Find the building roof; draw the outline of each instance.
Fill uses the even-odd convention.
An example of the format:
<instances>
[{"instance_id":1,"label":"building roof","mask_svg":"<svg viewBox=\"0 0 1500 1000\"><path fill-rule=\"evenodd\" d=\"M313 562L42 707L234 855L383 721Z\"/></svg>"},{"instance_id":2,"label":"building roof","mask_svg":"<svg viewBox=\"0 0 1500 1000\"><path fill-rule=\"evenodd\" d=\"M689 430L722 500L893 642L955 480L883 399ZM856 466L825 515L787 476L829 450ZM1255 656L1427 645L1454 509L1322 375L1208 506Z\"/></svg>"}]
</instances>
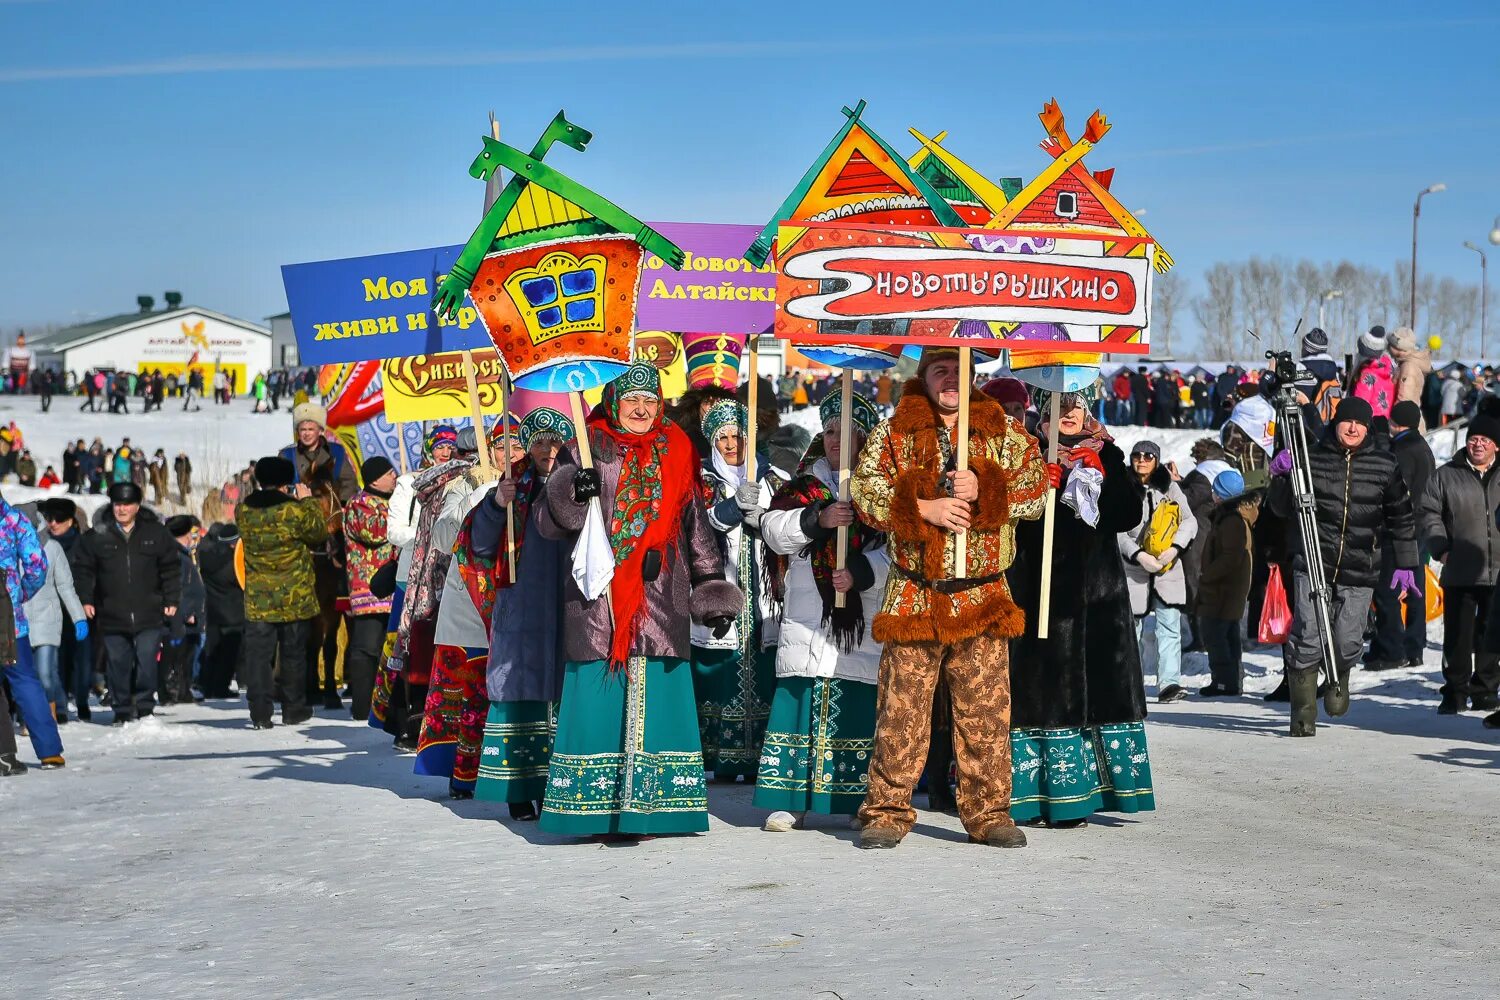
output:
<instances>
[{"instance_id":1,"label":"building roof","mask_svg":"<svg viewBox=\"0 0 1500 1000\"><path fill-rule=\"evenodd\" d=\"M179 316L194 314L210 317L226 324L269 337L272 333L268 328L205 308L194 306L184 306L174 309L145 312L138 310L133 312L91 321L28 337L28 346L50 352L59 352L82 346L131 329Z\"/></svg>"}]
</instances>

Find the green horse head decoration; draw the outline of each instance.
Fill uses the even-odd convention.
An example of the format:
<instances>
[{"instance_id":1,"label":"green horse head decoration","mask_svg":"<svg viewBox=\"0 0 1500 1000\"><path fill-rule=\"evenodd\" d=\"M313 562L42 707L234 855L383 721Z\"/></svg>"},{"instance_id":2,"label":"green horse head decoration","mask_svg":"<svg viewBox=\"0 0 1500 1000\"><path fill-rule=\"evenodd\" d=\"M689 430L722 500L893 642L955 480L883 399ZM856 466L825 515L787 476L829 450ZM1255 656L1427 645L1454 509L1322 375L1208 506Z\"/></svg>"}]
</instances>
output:
<instances>
[{"instance_id":1,"label":"green horse head decoration","mask_svg":"<svg viewBox=\"0 0 1500 1000\"><path fill-rule=\"evenodd\" d=\"M584 151L593 137L592 132L569 122L565 116L565 112L560 110L544 131L530 154L537 159L543 158L553 144L560 142L580 152ZM483 138L484 147L469 168L470 175L476 179L489 181L501 164L498 153L499 141L487 136Z\"/></svg>"}]
</instances>

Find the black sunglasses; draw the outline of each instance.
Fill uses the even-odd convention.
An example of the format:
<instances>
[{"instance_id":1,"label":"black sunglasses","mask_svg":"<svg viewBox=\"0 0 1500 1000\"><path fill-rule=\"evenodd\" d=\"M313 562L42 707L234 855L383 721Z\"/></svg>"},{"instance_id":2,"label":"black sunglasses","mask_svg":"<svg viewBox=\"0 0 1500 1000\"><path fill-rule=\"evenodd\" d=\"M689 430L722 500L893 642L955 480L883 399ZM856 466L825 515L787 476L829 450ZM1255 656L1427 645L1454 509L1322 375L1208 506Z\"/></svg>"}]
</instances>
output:
<instances>
[{"instance_id":1,"label":"black sunglasses","mask_svg":"<svg viewBox=\"0 0 1500 1000\"><path fill-rule=\"evenodd\" d=\"M1155 460L1158 456L1152 453L1140 452L1133 452L1130 457L1133 461L1136 460L1149 458Z\"/></svg>"}]
</instances>

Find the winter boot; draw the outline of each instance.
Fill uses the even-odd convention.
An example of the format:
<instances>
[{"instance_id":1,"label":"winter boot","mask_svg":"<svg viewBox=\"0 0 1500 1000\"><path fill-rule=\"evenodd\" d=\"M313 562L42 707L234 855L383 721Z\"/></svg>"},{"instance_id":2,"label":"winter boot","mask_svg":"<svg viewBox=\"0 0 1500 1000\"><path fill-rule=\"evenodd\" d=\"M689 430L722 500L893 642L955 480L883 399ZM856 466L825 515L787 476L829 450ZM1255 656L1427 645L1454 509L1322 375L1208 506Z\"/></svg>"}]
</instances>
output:
<instances>
[{"instance_id":1,"label":"winter boot","mask_svg":"<svg viewBox=\"0 0 1500 1000\"><path fill-rule=\"evenodd\" d=\"M992 847L1013 849L1027 847L1027 838L1024 831L1013 825L1007 825L994 827L981 839L971 835L969 839L970 843L981 843Z\"/></svg>"},{"instance_id":2,"label":"winter boot","mask_svg":"<svg viewBox=\"0 0 1500 1000\"><path fill-rule=\"evenodd\" d=\"M28 767L17 759L14 753L0 754L0 777L10 777L24 774L28 771Z\"/></svg>"},{"instance_id":3,"label":"winter boot","mask_svg":"<svg viewBox=\"0 0 1500 1000\"><path fill-rule=\"evenodd\" d=\"M862 830L860 836L859 847L868 850L892 849L898 846L903 838L902 834L890 827L867 827Z\"/></svg>"},{"instance_id":4,"label":"winter boot","mask_svg":"<svg viewBox=\"0 0 1500 1000\"><path fill-rule=\"evenodd\" d=\"M1314 737L1317 714L1317 697L1318 673L1314 668L1306 670L1292 670L1287 672L1291 707L1290 724L1290 735L1294 737Z\"/></svg>"},{"instance_id":5,"label":"winter boot","mask_svg":"<svg viewBox=\"0 0 1500 1000\"><path fill-rule=\"evenodd\" d=\"M1345 715L1349 709L1350 668L1341 665L1337 668L1338 684L1326 684L1322 692L1325 710L1331 718Z\"/></svg>"}]
</instances>

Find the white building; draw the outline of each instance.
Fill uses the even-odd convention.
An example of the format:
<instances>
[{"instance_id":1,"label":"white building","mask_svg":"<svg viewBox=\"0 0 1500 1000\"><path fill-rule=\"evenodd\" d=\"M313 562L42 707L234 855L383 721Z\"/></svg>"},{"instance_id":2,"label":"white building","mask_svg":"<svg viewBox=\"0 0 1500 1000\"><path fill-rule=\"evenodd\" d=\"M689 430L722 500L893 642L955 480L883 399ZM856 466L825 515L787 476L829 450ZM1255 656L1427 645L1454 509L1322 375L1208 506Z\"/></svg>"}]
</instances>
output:
<instances>
[{"instance_id":1,"label":"white building","mask_svg":"<svg viewBox=\"0 0 1500 1000\"><path fill-rule=\"evenodd\" d=\"M211 386L216 369L232 376L237 394L247 394L256 375L272 369L272 333L269 328L200 307L180 305L180 297L170 292L166 310L152 310L152 299L142 296L138 312L109 317L27 338L35 354L35 367L75 373L79 378L88 370L151 372L159 369L163 374L183 376L190 363L204 374L205 384Z\"/></svg>"}]
</instances>

